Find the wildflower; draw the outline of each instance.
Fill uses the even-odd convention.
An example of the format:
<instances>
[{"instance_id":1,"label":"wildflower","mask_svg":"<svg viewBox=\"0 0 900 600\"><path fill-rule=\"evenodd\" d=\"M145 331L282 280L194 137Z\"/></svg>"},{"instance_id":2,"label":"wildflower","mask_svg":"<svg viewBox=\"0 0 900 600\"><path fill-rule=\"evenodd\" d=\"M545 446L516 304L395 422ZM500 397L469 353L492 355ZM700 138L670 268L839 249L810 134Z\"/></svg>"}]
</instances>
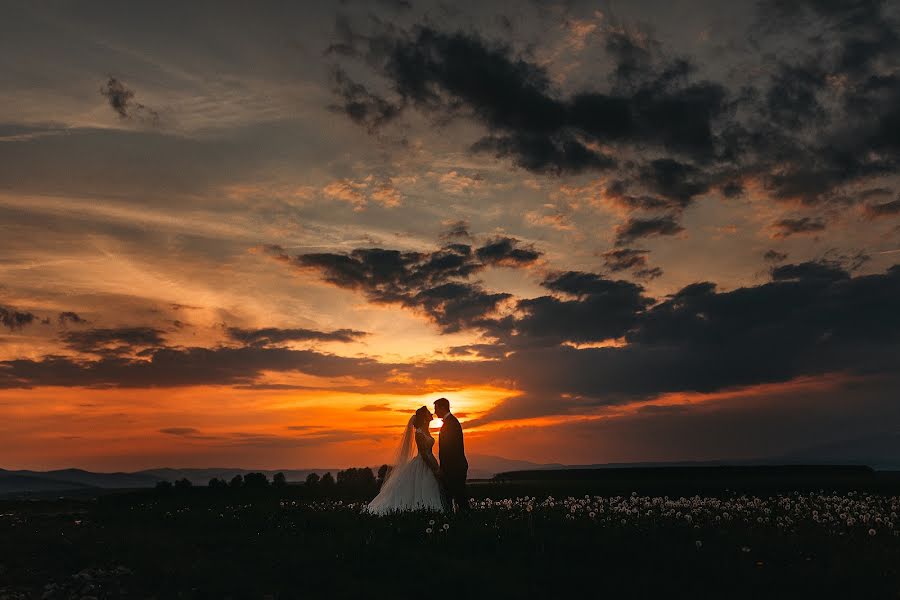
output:
<instances>
[{"instance_id":1,"label":"wildflower","mask_svg":"<svg viewBox=\"0 0 900 600\"><path fill-rule=\"evenodd\" d=\"M449 530L450 526L448 523L444 523L446 524L443 524L443 530L445 531Z\"/></svg>"},{"instance_id":2,"label":"wildflower","mask_svg":"<svg viewBox=\"0 0 900 600\"><path fill-rule=\"evenodd\" d=\"M425 529L426 533L427 534L431 534L433 531L431 527L429 527Z\"/></svg>"},{"instance_id":3,"label":"wildflower","mask_svg":"<svg viewBox=\"0 0 900 600\"><path fill-rule=\"evenodd\" d=\"M701 548L703 544L701 540L696 540L695 542L695 546L698 550L699 549Z\"/></svg>"},{"instance_id":4,"label":"wildflower","mask_svg":"<svg viewBox=\"0 0 900 600\"><path fill-rule=\"evenodd\" d=\"M431 521L430 519L428 523L431 527L432 526L436 523L435 522L432 518Z\"/></svg>"},{"instance_id":5,"label":"wildflower","mask_svg":"<svg viewBox=\"0 0 900 600\"><path fill-rule=\"evenodd\" d=\"M874 528L870 528L868 531L869 536L874 536L876 535L876 531Z\"/></svg>"}]
</instances>

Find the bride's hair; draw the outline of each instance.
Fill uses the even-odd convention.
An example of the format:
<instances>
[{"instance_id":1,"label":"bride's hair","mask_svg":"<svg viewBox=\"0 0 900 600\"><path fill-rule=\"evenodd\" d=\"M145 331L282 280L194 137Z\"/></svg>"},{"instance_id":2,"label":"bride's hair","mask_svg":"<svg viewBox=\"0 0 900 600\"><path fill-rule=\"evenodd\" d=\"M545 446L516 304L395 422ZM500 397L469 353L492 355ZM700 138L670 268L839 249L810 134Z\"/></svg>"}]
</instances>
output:
<instances>
[{"instance_id":1,"label":"bride's hair","mask_svg":"<svg viewBox=\"0 0 900 600\"><path fill-rule=\"evenodd\" d=\"M417 428L427 429L428 424L429 424L433 417L432 413L430 411L426 406L422 406L415 412L414 419L414 426Z\"/></svg>"}]
</instances>

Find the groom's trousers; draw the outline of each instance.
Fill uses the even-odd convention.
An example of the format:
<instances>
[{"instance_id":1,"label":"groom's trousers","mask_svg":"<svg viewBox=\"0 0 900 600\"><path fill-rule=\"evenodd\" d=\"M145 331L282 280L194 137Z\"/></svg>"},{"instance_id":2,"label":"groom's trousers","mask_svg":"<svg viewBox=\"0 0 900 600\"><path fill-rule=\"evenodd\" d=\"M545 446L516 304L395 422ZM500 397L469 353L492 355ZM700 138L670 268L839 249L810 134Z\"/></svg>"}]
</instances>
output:
<instances>
[{"instance_id":1,"label":"groom's trousers","mask_svg":"<svg viewBox=\"0 0 900 600\"><path fill-rule=\"evenodd\" d=\"M464 470L460 471L444 472L444 483L448 498L456 504L458 512L467 512L469 507L466 486L467 471Z\"/></svg>"}]
</instances>

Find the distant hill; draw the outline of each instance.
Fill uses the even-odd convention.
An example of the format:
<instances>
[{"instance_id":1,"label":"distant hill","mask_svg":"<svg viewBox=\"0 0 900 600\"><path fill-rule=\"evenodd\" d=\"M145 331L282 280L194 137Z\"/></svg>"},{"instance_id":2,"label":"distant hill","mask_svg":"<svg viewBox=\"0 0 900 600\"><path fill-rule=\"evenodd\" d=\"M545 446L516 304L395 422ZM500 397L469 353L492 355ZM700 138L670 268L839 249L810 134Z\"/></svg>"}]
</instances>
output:
<instances>
[{"instance_id":1,"label":"distant hill","mask_svg":"<svg viewBox=\"0 0 900 600\"><path fill-rule=\"evenodd\" d=\"M172 481L184 478L189 480L195 485L206 485L211 478L216 477L229 480L238 474L244 475L251 472L264 472L270 479L278 472L283 472L288 482L303 481L309 473L323 474L328 471L336 474L338 469L269 470L229 468L212 468L182 469L160 468L131 473L125 472L101 473L75 469L52 470L44 472L25 470L12 471L0 469L0 495L45 492L68 492L108 489L129 489L153 487L161 480Z\"/></svg>"},{"instance_id":2,"label":"distant hill","mask_svg":"<svg viewBox=\"0 0 900 600\"><path fill-rule=\"evenodd\" d=\"M686 461L567 465L556 463L544 464L489 455L469 455L469 479L489 479L500 473L523 471L618 469L633 469L695 467L797 465L866 465L881 471L900 470L900 433L888 433L830 443L802 449L776 457L747 460ZM42 472L27 470L11 471L0 469L0 495L5 495L38 492L88 491L92 489L122 489L154 487L161 480L171 481L186 478L195 485L206 485L212 477L228 480L239 474L244 475L250 472L263 472L271 479L275 473L283 472L289 482L302 482L311 473L339 472L340 468L290 469L191 468L160 468L131 472L98 473L73 468ZM379 465L371 465L374 470Z\"/></svg>"}]
</instances>

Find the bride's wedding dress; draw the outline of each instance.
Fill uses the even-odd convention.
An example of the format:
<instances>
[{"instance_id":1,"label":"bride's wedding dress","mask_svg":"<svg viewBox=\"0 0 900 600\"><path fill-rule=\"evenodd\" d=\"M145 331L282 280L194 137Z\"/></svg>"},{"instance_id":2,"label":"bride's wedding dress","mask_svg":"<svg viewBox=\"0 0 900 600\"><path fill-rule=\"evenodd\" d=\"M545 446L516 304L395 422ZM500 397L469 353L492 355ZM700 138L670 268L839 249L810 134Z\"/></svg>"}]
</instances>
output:
<instances>
[{"instance_id":1,"label":"bride's wedding dress","mask_svg":"<svg viewBox=\"0 0 900 600\"><path fill-rule=\"evenodd\" d=\"M377 496L368 506L369 512L381 515L398 511L417 510L427 510L440 511L444 510L443 498L438 480L432 469L437 463L433 455L434 438L427 432L415 428L411 419L404 434L397 460ZM417 451L413 457L413 448Z\"/></svg>"}]
</instances>

